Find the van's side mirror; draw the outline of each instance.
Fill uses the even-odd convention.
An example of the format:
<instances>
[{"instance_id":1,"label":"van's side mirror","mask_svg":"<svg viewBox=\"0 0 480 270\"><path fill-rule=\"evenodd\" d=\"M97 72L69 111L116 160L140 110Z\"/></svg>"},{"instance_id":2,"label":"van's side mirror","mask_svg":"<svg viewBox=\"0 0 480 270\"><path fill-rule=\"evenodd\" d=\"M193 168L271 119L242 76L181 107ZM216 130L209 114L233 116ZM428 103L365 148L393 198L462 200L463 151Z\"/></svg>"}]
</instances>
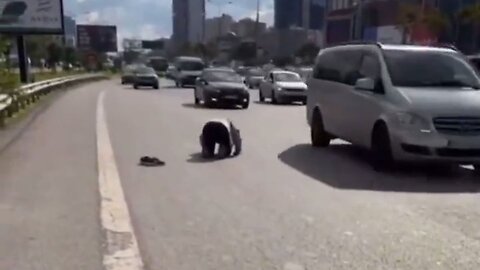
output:
<instances>
[{"instance_id":1,"label":"van's side mirror","mask_svg":"<svg viewBox=\"0 0 480 270\"><path fill-rule=\"evenodd\" d=\"M355 84L355 89L360 90L375 92L375 80L371 78L360 78L362 79L358 79Z\"/></svg>"}]
</instances>

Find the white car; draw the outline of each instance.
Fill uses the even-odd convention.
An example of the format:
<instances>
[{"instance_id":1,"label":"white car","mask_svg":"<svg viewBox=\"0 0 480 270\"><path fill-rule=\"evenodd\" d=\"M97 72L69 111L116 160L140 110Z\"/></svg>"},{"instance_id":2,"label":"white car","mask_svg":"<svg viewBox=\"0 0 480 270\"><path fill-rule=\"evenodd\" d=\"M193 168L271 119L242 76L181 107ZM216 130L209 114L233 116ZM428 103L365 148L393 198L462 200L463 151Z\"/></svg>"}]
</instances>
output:
<instances>
[{"instance_id":1,"label":"white car","mask_svg":"<svg viewBox=\"0 0 480 270\"><path fill-rule=\"evenodd\" d=\"M269 98L273 104L288 102L292 102L299 101L306 105L306 94L307 86L302 79L297 73L288 71L278 70L270 71L260 84L259 89L259 101L264 102L266 98Z\"/></svg>"},{"instance_id":2,"label":"white car","mask_svg":"<svg viewBox=\"0 0 480 270\"><path fill-rule=\"evenodd\" d=\"M312 145L316 147L327 147L333 138L340 138L354 144L371 150L372 165L378 170L388 169L397 161L434 162L460 164L473 164L478 173L480 169L480 78L461 52L451 48L402 45L367 44L350 44L323 49L318 55L313 75L308 81L307 121L310 125Z\"/></svg>"}]
</instances>

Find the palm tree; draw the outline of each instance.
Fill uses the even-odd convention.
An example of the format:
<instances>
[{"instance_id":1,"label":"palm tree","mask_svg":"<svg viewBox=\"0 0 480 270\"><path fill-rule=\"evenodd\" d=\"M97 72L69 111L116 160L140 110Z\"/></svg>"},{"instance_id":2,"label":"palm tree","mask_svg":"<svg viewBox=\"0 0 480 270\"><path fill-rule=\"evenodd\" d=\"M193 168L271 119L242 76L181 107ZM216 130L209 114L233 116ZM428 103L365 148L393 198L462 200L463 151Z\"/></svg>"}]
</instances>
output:
<instances>
[{"instance_id":1,"label":"palm tree","mask_svg":"<svg viewBox=\"0 0 480 270\"><path fill-rule=\"evenodd\" d=\"M472 51L477 49L478 43L478 39L480 23L480 5L477 0L477 3L466 7L461 10L458 14L458 17L465 23L472 24L473 26L472 48Z\"/></svg>"},{"instance_id":2,"label":"palm tree","mask_svg":"<svg viewBox=\"0 0 480 270\"><path fill-rule=\"evenodd\" d=\"M407 37L410 33L411 34L414 28L419 25L425 25L430 32L436 36L437 36L449 26L448 19L438 8L423 8L418 5L405 3L400 6L400 11L398 16L398 20L403 29L403 43L406 43Z\"/></svg>"},{"instance_id":3,"label":"palm tree","mask_svg":"<svg viewBox=\"0 0 480 270\"><path fill-rule=\"evenodd\" d=\"M421 18L421 8L417 5L406 3L402 4L401 5L399 11L398 18L398 22L402 27L402 43L406 43L408 35L411 34L412 31L415 25L416 25L420 22Z\"/></svg>"}]
</instances>

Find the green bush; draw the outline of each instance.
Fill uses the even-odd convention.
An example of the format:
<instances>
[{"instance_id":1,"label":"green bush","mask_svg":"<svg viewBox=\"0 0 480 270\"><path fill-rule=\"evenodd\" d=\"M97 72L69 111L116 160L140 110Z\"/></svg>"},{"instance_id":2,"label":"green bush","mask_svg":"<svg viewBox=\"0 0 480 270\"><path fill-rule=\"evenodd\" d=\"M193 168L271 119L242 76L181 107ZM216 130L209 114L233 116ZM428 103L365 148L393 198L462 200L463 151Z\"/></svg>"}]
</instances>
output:
<instances>
[{"instance_id":1,"label":"green bush","mask_svg":"<svg viewBox=\"0 0 480 270\"><path fill-rule=\"evenodd\" d=\"M14 91L18 88L20 84L19 75L11 72L5 68L0 68L0 94L6 94L13 95Z\"/></svg>"}]
</instances>

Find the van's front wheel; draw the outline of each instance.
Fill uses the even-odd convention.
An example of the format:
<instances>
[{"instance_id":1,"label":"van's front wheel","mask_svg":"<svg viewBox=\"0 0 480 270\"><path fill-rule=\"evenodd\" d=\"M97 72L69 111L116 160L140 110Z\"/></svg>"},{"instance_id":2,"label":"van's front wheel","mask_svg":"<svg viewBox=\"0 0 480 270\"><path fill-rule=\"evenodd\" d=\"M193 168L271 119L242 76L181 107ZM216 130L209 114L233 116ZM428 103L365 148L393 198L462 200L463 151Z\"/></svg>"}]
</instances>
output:
<instances>
[{"instance_id":1,"label":"van's front wheel","mask_svg":"<svg viewBox=\"0 0 480 270\"><path fill-rule=\"evenodd\" d=\"M393 168L394 162L393 156L391 148L390 138L388 129L385 124L379 124L375 126L372 136L371 148L372 157L371 162L373 168L377 171L385 171L389 170Z\"/></svg>"},{"instance_id":2,"label":"van's front wheel","mask_svg":"<svg viewBox=\"0 0 480 270\"><path fill-rule=\"evenodd\" d=\"M315 112L313 116L313 117L311 125L311 142L313 147L327 147L330 143L331 138L329 134L325 131L322 118L319 112Z\"/></svg>"}]
</instances>

